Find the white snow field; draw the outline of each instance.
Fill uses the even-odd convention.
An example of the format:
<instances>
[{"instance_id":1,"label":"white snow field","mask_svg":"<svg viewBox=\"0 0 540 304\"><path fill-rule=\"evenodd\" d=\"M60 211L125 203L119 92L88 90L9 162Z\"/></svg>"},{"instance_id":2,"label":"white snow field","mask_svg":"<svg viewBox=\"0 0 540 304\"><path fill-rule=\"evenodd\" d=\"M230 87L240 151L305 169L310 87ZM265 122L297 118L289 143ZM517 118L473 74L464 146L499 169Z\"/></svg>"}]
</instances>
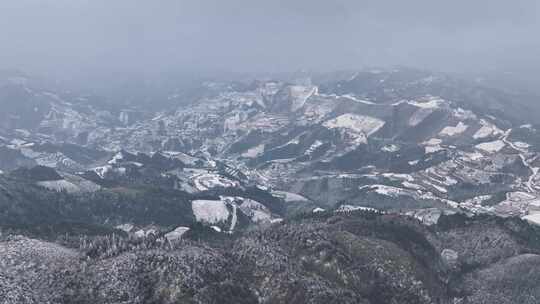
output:
<instances>
[{"instance_id":1,"label":"white snow field","mask_svg":"<svg viewBox=\"0 0 540 304\"><path fill-rule=\"evenodd\" d=\"M468 129L468 125L464 124L463 122L459 122L456 126L448 126L443 129L439 134L443 136L453 136L458 135L464 132Z\"/></svg>"},{"instance_id":2,"label":"white snow field","mask_svg":"<svg viewBox=\"0 0 540 304\"><path fill-rule=\"evenodd\" d=\"M226 221L229 217L230 214L227 208L226 203L220 200L194 200L192 203L192 209L197 221L202 222L213 224Z\"/></svg>"},{"instance_id":3,"label":"white snow field","mask_svg":"<svg viewBox=\"0 0 540 304\"><path fill-rule=\"evenodd\" d=\"M503 147L504 149L505 143L501 140L495 140L497 141L488 142L479 144L475 146L478 149L484 151L484 152L493 153L499 152Z\"/></svg>"},{"instance_id":4,"label":"white snow field","mask_svg":"<svg viewBox=\"0 0 540 304\"><path fill-rule=\"evenodd\" d=\"M323 123L326 128L333 129L337 128L346 129L352 132L357 133L364 133L369 136L377 131L384 126L385 122L383 120L373 117L363 115L353 114L347 113L349 114L344 114Z\"/></svg>"}]
</instances>

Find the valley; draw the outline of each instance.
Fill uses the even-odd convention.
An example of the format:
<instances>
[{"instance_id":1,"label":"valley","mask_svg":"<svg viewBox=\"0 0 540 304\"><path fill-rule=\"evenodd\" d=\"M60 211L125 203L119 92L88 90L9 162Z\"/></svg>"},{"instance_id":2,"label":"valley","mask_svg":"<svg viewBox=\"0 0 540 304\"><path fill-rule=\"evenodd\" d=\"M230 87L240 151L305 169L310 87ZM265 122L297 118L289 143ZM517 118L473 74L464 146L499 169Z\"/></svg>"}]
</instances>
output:
<instances>
[{"instance_id":1,"label":"valley","mask_svg":"<svg viewBox=\"0 0 540 304\"><path fill-rule=\"evenodd\" d=\"M210 304L217 294L232 294L221 303L281 303L307 299L315 303L338 301L345 303L498 303L498 297L520 297L527 280L537 280L535 272L522 277L510 270L538 266L540 230L540 140L531 109L513 94L429 72L405 69L347 72L345 76L237 81L204 81L191 88L190 94L171 93L152 108L138 103L108 103L97 97L57 91L8 77L0 80L0 249L0 296L24 303L89 303L89 298L101 303L182 303L186 299ZM526 287L522 304L530 299L538 295L537 287ZM517 283L507 290L492 289L507 280ZM37 283L44 274L52 277L47 283ZM12 276L21 269L25 276Z\"/></svg>"}]
</instances>

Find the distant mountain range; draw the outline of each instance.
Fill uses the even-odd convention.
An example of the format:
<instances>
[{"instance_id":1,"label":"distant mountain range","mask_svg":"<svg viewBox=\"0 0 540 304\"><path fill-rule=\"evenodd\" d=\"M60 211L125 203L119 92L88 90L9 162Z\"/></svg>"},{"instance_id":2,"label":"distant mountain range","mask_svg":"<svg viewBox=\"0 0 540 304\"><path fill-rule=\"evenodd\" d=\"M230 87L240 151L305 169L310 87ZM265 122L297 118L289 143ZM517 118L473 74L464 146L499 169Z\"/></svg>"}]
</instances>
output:
<instances>
[{"instance_id":1,"label":"distant mountain range","mask_svg":"<svg viewBox=\"0 0 540 304\"><path fill-rule=\"evenodd\" d=\"M537 280L535 272L519 277L517 269L539 269L540 179L540 126L536 123L540 108L534 97L440 74L404 68L344 72L247 81L207 81L151 95L143 103L136 96L112 103L109 97L79 94L15 72L0 72L0 227L4 240L0 242L0 253L14 257L0 266L0 295L14 303L370 303L518 303L536 303L540 290L526 281ZM28 271L28 276L11 277L19 266ZM56 278L40 285L36 278L47 274ZM70 268L64 265L88 259ZM507 290L497 287L509 281ZM103 272L113 266L115 273ZM22 254L33 247L32 255Z\"/></svg>"}]
</instances>

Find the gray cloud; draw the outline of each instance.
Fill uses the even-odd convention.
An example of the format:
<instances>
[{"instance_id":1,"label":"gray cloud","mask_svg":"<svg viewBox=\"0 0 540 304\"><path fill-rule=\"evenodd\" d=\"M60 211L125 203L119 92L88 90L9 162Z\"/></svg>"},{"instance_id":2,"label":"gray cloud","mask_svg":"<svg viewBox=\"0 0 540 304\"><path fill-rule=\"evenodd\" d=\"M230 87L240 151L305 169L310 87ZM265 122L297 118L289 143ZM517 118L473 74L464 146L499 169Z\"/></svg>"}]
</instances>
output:
<instances>
[{"instance_id":1,"label":"gray cloud","mask_svg":"<svg viewBox=\"0 0 540 304\"><path fill-rule=\"evenodd\" d=\"M536 0L455 0L451 1L421 0L207 0L4 0L0 2L0 67L20 68L31 72L76 74L81 73L106 73L113 71L153 73L168 70L281 71L302 69L320 69L353 68L368 65L410 65L444 70L540 67L536 54L540 51L540 10Z\"/></svg>"}]
</instances>

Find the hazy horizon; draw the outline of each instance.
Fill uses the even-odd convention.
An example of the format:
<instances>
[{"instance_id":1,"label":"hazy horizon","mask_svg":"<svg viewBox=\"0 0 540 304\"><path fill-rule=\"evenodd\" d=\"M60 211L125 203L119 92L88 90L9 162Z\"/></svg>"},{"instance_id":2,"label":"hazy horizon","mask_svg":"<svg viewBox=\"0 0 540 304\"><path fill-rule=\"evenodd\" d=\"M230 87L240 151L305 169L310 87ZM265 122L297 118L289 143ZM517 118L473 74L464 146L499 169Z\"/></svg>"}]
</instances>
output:
<instances>
[{"instance_id":1,"label":"hazy horizon","mask_svg":"<svg viewBox=\"0 0 540 304\"><path fill-rule=\"evenodd\" d=\"M535 0L509 1L496 0L437 2L421 0L403 2L387 1L354 1L350 0L326 1L258 1L236 0L163 1L45 0L8 0L0 2L0 68L19 69L29 73L67 77L78 77L86 75L135 74L152 74L176 71L198 72L205 71L221 71L234 73L253 72L276 72L302 70L320 70L352 69L367 66L391 66L398 65L452 72L476 72L528 70L533 74L540 69L535 55L540 49L539 4Z\"/></svg>"}]
</instances>

